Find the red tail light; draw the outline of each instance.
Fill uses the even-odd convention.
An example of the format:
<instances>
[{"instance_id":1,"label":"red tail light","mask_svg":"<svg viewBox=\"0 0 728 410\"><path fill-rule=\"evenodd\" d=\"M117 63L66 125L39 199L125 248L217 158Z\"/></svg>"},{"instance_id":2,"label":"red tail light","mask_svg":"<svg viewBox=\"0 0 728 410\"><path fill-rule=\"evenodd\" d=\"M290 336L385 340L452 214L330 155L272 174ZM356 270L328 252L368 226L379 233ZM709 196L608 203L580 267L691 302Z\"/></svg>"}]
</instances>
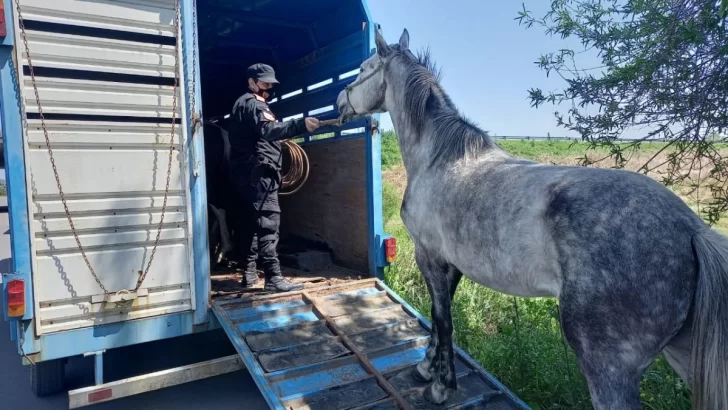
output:
<instances>
[{"instance_id":1,"label":"red tail light","mask_svg":"<svg viewBox=\"0 0 728 410\"><path fill-rule=\"evenodd\" d=\"M6 293L7 313L8 317L22 317L25 313L25 285L24 280L17 279L9 281L6 286Z\"/></svg>"},{"instance_id":2,"label":"red tail light","mask_svg":"<svg viewBox=\"0 0 728 410\"><path fill-rule=\"evenodd\" d=\"M0 37L6 37L7 35L7 23L5 17L5 7L4 0L0 0Z\"/></svg>"},{"instance_id":3,"label":"red tail light","mask_svg":"<svg viewBox=\"0 0 728 410\"><path fill-rule=\"evenodd\" d=\"M391 263L396 259L397 253L396 239L393 236L384 240L384 242L386 261L389 263Z\"/></svg>"}]
</instances>

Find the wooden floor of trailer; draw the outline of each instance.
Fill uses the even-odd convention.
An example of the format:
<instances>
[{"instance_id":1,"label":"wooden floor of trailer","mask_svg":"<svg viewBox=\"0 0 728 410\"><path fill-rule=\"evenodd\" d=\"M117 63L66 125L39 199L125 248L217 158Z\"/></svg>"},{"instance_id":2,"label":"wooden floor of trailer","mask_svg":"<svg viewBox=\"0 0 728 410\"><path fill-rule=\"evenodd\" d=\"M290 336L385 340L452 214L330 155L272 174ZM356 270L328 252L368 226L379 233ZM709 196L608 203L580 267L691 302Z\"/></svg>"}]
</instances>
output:
<instances>
[{"instance_id":1,"label":"wooden floor of trailer","mask_svg":"<svg viewBox=\"0 0 728 410\"><path fill-rule=\"evenodd\" d=\"M223 268L219 268L214 271L211 276L211 282L212 296L214 300L240 298L246 295L259 293L263 293L264 279L262 272L259 272L259 281L252 289L241 289L242 271L234 262ZM281 271L285 277L293 282L304 284L304 289L319 287L323 285L332 285L364 279L364 276L359 272L351 270L332 264L315 272L306 272L301 270L283 266Z\"/></svg>"}]
</instances>

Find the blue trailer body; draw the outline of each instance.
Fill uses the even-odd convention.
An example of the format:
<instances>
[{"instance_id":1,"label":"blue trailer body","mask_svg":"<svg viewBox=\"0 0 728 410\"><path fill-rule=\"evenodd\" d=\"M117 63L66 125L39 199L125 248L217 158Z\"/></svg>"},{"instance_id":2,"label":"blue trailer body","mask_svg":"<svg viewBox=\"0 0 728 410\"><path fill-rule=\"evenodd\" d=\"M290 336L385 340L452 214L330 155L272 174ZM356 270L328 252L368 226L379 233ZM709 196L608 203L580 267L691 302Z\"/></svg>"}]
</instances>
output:
<instances>
[{"instance_id":1,"label":"blue trailer body","mask_svg":"<svg viewBox=\"0 0 728 410\"><path fill-rule=\"evenodd\" d=\"M190 190L192 201L192 222L195 235L194 250L194 274L196 291L195 310L188 312L36 336L32 322L34 317L33 288L26 285L26 313L21 320L10 320L14 333L22 334L23 343L18 345L18 351L36 361L45 361L77 355L86 352L119 347L210 330L219 326L209 313L210 262L206 239L207 221L206 187L204 181L204 136L201 128L191 142L191 152L195 152L195 161L189 161L190 174L197 172L198 176L190 179ZM12 58L15 42L14 25L8 24L8 33L1 45L2 71L2 123L13 263L13 274L3 276L3 287L14 278L24 279L27 285L31 283L32 253L30 247L31 236L26 173L16 171L26 169L17 79ZM293 72L281 71L278 75L284 86L280 94L305 87L357 68L374 46L370 17L364 2L354 1L336 18L345 26L357 28L352 32L344 34L334 30L328 37L342 36L335 41L324 39L324 43L334 48L323 55L321 61L314 61L298 76ZM386 264L381 242L387 237L382 229L380 143L378 135L373 135L369 120L363 120L336 130L334 139L361 138L366 139L367 177L367 203L369 234L370 273L380 277ZM203 96L199 55L194 59L195 50L191 45L195 26L192 0L181 0L183 68L187 83L194 77L196 99L201 102ZM280 109L274 105L279 118L307 112L306 107L321 107L332 103L339 91L356 77L352 76L299 96ZM336 9L335 0L311 2L312 12L323 9ZM282 21L298 19L295 15L286 15L286 7L280 7L278 20ZM17 21L13 7L6 7L4 11L7 22ZM300 145L326 143L330 140L311 140L311 135L304 135L305 141ZM336 110L316 115L320 118L334 118ZM343 130L360 128L361 132L341 135ZM197 105L197 114L202 118L202 107ZM186 124L188 135L193 134L190 125ZM275 28L279 22L271 22L270 27ZM316 134L332 131L324 128ZM188 109L190 101L185 99Z\"/></svg>"},{"instance_id":2,"label":"blue trailer body","mask_svg":"<svg viewBox=\"0 0 728 410\"><path fill-rule=\"evenodd\" d=\"M375 25L364 0L325 0L307 1L304 9L294 0L261 0L254 15L245 10L255 2L234 1L181 0L182 90L192 86L195 100L201 102L193 106L189 98L184 98L184 112L204 119L203 107L208 115L224 113L245 87L240 68L258 61L270 62L276 66L281 88L279 95L292 94L287 98L282 97L270 105L280 119L300 115L314 115L323 119L336 117L335 100L339 92L356 78L359 65L375 51L374 36ZM40 334L36 334L38 318L34 290L33 214L28 213L33 196L29 191L27 157L16 60L16 25L11 23L0 45L0 106L7 186L13 266L13 272L3 276L3 295L8 282L17 278L25 281L26 312L22 318L8 318L4 307L5 320L9 320L12 335L25 364L47 362L80 355L223 328L248 365L264 395L273 408L280 406L275 392L269 391L263 374L243 340L235 336L228 323L219 321L217 316L224 310L211 298L211 278L208 242L208 187L205 181L206 171L203 128L193 129L190 121L182 121L188 140L189 159L187 173L190 224L194 237L192 244L192 280L195 289L192 309L173 313ZM313 150L345 141L362 141L364 182L365 218L366 266L361 269L374 278L381 278L387 264L383 244L388 235L384 231L382 212L381 141L373 128L378 119L377 115L336 128L325 128L301 137L300 144ZM199 32L218 33L213 25L232 13L242 22L234 39L207 38L208 44L214 43L216 48L203 49L205 38ZM463 352L458 349L458 356L496 391L506 394L511 408L528 408ZM384 285L377 281L377 292L386 292L427 330L430 324ZM247 61L207 63L217 56L236 56L242 48L247 54ZM5 22L16 22L15 8L6 3ZM421 356L423 346L418 340L409 360L415 360ZM260 325L269 327L277 326L272 316ZM476 397L475 401L461 404L473 406L484 402ZM315 377L333 377L325 372ZM156 5L170 0L154 0ZM123 0L138 5L135 0Z\"/></svg>"}]
</instances>

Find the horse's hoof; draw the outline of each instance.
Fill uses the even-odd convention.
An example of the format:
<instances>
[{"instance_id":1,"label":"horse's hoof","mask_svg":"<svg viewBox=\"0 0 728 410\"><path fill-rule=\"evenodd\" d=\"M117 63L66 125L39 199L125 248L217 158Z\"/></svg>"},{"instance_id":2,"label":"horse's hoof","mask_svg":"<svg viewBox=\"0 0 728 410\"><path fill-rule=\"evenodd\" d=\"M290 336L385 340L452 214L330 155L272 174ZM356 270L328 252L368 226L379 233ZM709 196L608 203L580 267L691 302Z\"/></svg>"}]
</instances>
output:
<instances>
[{"instance_id":1,"label":"horse's hoof","mask_svg":"<svg viewBox=\"0 0 728 410\"><path fill-rule=\"evenodd\" d=\"M431 373L427 370L422 370L421 368L423 364L422 362L416 366L412 369L411 373L413 378L419 382L420 382L424 383L432 381L432 377Z\"/></svg>"},{"instance_id":2,"label":"horse's hoof","mask_svg":"<svg viewBox=\"0 0 728 410\"><path fill-rule=\"evenodd\" d=\"M438 405L442 404L447 401L450 394L451 389L445 387L441 382L435 381L428 386L424 391L423 395L426 400L433 404Z\"/></svg>"}]
</instances>

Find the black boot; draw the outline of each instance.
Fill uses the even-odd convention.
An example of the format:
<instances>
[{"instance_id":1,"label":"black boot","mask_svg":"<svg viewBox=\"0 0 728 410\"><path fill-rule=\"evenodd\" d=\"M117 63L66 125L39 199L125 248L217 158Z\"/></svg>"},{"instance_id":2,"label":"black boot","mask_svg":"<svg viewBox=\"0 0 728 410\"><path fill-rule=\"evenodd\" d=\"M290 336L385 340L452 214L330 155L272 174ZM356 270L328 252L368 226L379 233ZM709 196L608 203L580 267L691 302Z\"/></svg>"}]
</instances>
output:
<instances>
[{"instance_id":1,"label":"black boot","mask_svg":"<svg viewBox=\"0 0 728 410\"><path fill-rule=\"evenodd\" d=\"M251 272L247 271L246 271L243 276L242 283L242 287L246 289L249 289L255 286L258 280L258 275L256 271Z\"/></svg>"},{"instance_id":2,"label":"black boot","mask_svg":"<svg viewBox=\"0 0 728 410\"><path fill-rule=\"evenodd\" d=\"M266 278L265 289L266 291L275 292L284 292L297 291L303 289L304 285L300 283L294 283L288 280L281 275L277 275Z\"/></svg>"}]
</instances>

